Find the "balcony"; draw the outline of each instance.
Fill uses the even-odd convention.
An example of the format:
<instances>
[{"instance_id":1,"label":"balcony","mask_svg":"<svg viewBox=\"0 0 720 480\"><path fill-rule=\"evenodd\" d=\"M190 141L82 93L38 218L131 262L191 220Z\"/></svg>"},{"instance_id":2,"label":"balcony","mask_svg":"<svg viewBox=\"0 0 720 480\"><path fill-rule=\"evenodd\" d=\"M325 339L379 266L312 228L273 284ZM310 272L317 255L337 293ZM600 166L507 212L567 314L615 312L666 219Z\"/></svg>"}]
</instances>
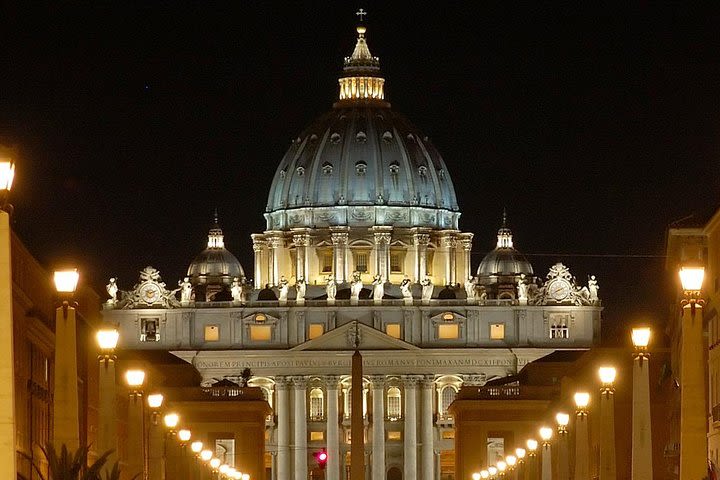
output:
<instances>
[{"instance_id":1,"label":"balcony","mask_svg":"<svg viewBox=\"0 0 720 480\"><path fill-rule=\"evenodd\" d=\"M538 386L516 385L501 385L499 386L465 387L461 389L455 400L551 400L560 397L560 386Z\"/></svg>"}]
</instances>

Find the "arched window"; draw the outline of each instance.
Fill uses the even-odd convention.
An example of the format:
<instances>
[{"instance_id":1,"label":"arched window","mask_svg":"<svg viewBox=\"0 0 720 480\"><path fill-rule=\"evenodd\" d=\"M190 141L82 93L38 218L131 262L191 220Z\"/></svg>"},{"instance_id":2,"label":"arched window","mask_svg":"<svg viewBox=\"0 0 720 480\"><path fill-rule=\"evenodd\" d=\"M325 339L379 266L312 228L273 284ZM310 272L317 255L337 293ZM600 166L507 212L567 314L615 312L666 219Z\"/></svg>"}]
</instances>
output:
<instances>
[{"instance_id":1,"label":"arched window","mask_svg":"<svg viewBox=\"0 0 720 480\"><path fill-rule=\"evenodd\" d=\"M310 418L313 420L322 420L324 417L324 394L320 388L313 388L310 392Z\"/></svg>"},{"instance_id":2,"label":"arched window","mask_svg":"<svg viewBox=\"0 0 720 480\"><path fill-rule=\"evenodd\" d=\"M348 387L345 393L345 405L344 414L345 418L351 418L352 412L352 387ZM367 389L363 388L362 401L363 399L363 418L367 417Z\"/></svg>"},{"instance_id":3,"label":"arched window","mask_svg":"<svg viewBox=\"0 0 720 480\"><path fill-rule=\"evenodd\" d=\"M441 391L441 416L444 417L448 415L447 412L449 406L454 400L457 392L453 386L447 384Z\"/></svg>"},{"instance_id":4,"label":"arched window","mask_svg":"<svg viewBox=\"0 0 720 480\"><path fill-rule=\"evenodd\" d=\"M402 417L401 400L401 393L399 387L390 387L387 392L387 418L390 420L398 420Z\"/></svg>"}]
</instances>

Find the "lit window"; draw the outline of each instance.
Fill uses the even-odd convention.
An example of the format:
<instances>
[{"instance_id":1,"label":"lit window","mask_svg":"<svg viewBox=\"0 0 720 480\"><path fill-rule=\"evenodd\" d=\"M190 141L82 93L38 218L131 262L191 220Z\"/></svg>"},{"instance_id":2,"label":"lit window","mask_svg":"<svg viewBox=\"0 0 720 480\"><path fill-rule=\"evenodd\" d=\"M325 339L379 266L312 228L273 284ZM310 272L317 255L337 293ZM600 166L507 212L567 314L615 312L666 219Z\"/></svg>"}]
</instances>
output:
<instances>
[{"instance_id":1,"label":"lit window","mask_svg":"<svg viewBox=\"0 0 720 480\"><path fill-rule=\"evenodd\" d=\"M251 341L271 341L271 326L267 325L250 325L250 337Z\"/></svg>"},{"instance_id":2,"label":"lit window","mask_svg":"<svg viewBox=\"0 0 720 480\"><path fill-rule=\"evenodd\" d=\"M262 323L266 321L267 319L266 315L261 313L259 313L255 315L255 322L260 323Z\"/></svg>"},{"instance_id":3,"label":"lit window","mask_svg":"<svg viewBox=\"0 0 720 480\"><path fill-rule=\"evenodd\" d=\"M441 403L440 407L441 411L441 416L447 416L447 411L449 406L454 400L457 392L453 386L447 385L441 391Z\"/></svg>"},{"instance_id":4,"label":"lit window","mask_svg":"<svg viewBox=\"0 0 720 480\"><path fill-rule=\"evenodd\" d=\"M140 342L156 342L160 340L159 318L146 318L141 320L141 329Z\"/></svg>"},{"instance_id":5,"label":"lit window","mask_svg":"<svg viewBox=\"0 0 720 480\"><path fill-rule=\"evenodd\" d=\"M432 277L433 273L434 251L435 250L428 249L426 255L426 274Z\"/></svg>"},{"instance_id":6,"label":"lit window","mask_svg":"<svg viewBox=\"0 0 720 480\"><path fill-rule=\"evenodd\" d=\"M401 393L399 387L390 387L387 392L387 418L390 420L399 420L402 414L401 409Z\"/></svg>"},{"instance_id":7,"label":"lit window","mask_svg":"<svg viewBox=\"0 0 720 480\"><path fill-rule=\"evenodd\" d=\"M344 405L345 403L344 414L345 418L350 418L352 414L352 400L351 402L352 394L352 387L350 387L345 391ZM363 418L367 417L367 389L363 389L363 393L362 397L363 401Z\"/></svg>"},{"instance_id":8,"label":"lit window","mask_svg":"<svg viewBox=\"0 0 720 480\"><path fill-rule=\"evenodd\" d=\"M219 326L215 325L206 325L204 328L204 338L206 342L219 341Z\"/></svg>"},{"instance_id":9,"label":"lit window","mask_svg":"<svg viewBox=\"0 0 720 480\"><path fill-rule=\"evenodd\" d=\"M323 441L324 439L324 432L322 431L311 431L310 434L310 440L313 441Z\"/></svg>"},{"instance_id":10,"label":"lit window","mask_svg":"<svg viewBox=\"0 0 720 480\"><path fill-rule=\"evenodd\" d=\"M490 324L490 338L496 340L501 340L505 338L505 324Z\"/></svg>"},{"instance_id":11,"label":"lit window","mask_svg":"<svg viewBox=\"0 0 720 480\"><path fill-rule=\"evenodd\" d=\"M438 326L438 339L459 339L459 328L458 324L442 324Z\"/></svg>"},{"instance_id":12,"label":"lit window","mask_svg":"<svg viewBox=\"0 0 720 480\"><path fill-rule=\"evenodd\" d=\"M549 321L550 325L550 339L565 339L569 338L569 330L568 326L569 320L569 315L562 313L556 313L550 315Z\"/></svg>"},{"instance_id":13,"label":"lit window","mask_svg":"<svg viewBox=\"0 0 720 480\"><path fill-rule=\"evenodd\" d=\"M320 253L321 259L321 273L332 273L333 269L333 255L331 250L327 250Z\"/></svg>"},{"instance_id":14,"label":"lit window","mask_svg":"<svg viewBox=\"0 0 720 480\"><path fill-rule=\"evenodd\" d=\"M369 253L365 251L355 253L355 270L362 273L367 273L368 269L368 263Z\"/></svg>"},{"instance_id":15,"label":"lit window","mask_svg":"<svg viewBox=\"0 0 720 480\"><path fill-rule=\"evenodd\" d=\"M400 441L401 439L401 432L399 431L388 431L387 433L389 442L390 441Z\"/></svg>"},{"instance_id":16,"label":"lit window","mask_svg":"<svg viewBox=\"0 0 720 480\"><path fill-rule=\"evenodd\" d=\"M402 338L401 337L401 331L400 324L394 323L390 324L386 324L386 334L391 337L398 339Z\"/></svg>"},{"instance_id":17,"label":"lit window","mask_svg":"<svg viewBox=\"0 0 720 480\"><path fill-rule=\"evenodd\" d=\"M454 430L446 430L442 432L442 439L446 439L448 440L453 439L455 438L455 434Z\"/></svg>"},{"instance_id":18,"label":"lit window","mask_svg":"<svg viewBox=\"0 0 720 480\"><path fill-rule=\"evenodd\" d=\"M321 336L324 332L324 325L322 324L310 324L309 327L308 333L308 337L309 339L313 339Z\"/></svg>"},{"instance_id":19,"label":"lit window","mask_svg":"<svg viewBox=\"0 0 720 480\"><path fill-rule=\"evenodd\" d=\"M392 273L402 273L402 264L403 256L402 252L391 252L390 259L390 269Z\"/></svg>"},{"instance_id":20,"label":"lit window","mask_svg":"<svg viewBox=\"0 0 720 480\"><path fill-rule=\"evenodd\" d=\"M313 388L310 393L310 418L313 420L322 420L324 417L324 396L322 390L319 388Z\"/></svg>"},{"instance_id":21,"label":"lit window","mask_svg":"<svg viewBox=\"0 0 720 480\"><path fill-rule=\"evenodd\" d=\"M454 314L450 312L447 312L442 315L442 319L445 321L452 321L455 319Z\"/></svg>"}]
</instances>

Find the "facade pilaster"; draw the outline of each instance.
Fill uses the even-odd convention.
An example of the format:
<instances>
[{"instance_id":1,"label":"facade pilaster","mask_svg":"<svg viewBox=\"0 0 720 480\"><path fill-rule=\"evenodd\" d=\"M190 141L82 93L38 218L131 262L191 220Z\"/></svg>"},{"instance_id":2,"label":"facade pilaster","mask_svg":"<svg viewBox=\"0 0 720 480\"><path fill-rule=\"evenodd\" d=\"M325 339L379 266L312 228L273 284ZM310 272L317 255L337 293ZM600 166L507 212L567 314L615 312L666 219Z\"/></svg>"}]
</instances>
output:
<instances>
[{"instance_id":1,"label":"facade pilaster","mask_svg":"<svg viewBox=\"0 0 720 480\"><path fill-rule=\"evenodd\" d=\"M385 480L385 420L384 401L385 375L374 375L369 378L372 384L373 406L373 413L372 417L373 421L372 438L372 480Z\"/></svg>"},{"instance_id":2,"label":"facade pilaster","mask_svg":"<svg viewBox=\"0 0 720 480\"><path fill-rule=\"evenodd\" d=\"M327 449L328 457L326 475L326 480L338 480L341 478L340 471L341 464L340 459L339 442L339 409L338 404L339 376L325 376L325 383L327 394L327 415L326 419L327 441Z\"/></svg>"},{"instance_id":3,"label":"facade pilaster","mask_svg":"<svg viewBox=\"0 0 720 480\"><path fill-rule=\"evenodd\" d=\"M433 421L433 388L434 382L432 376L425 376L422 381L421 433L420 437L421 445L421 456L422 470L420 478L424 480L434 480L434 455L433 432L434 428Z\"/></svg>"},{"instance_id":4,"label":"facade pilaster","mask_svg":"<svg viewBox=\"0 0 720 480\"><path fill-rule=\"evenodd\" d=\"M388 282L390 270L390 244L392 236L392 227L385 227L380 226L372 228L374 240L375 273L382 276L383 280Z\"/></svg>"},{"instance_id":5,"label":"facade pilaster","mask_svg":"<svg viewBox=\"0 0 720 480\"><path fill-rule=\"evenodd\" d=\"M333 245L333 260L336 280L340 283L347 282L349 278L348 271L348 263L347 254L348 240L349 236L346 227L339 227L343 229L339 230L332 228L331 237Z\"/></svg>"},{"instance_id":6,"label":"facade pilaster","mask_svg":"<svg viewBox=\"0 0 720 480\"><path fill-rule=\"evenodd\" d=\"M288 394L289 384L287 377L275 377L276 404L277 424L277 438L276 479L290 479L290 461L289 438L289 398Z\"/></svg>"},{"instance_id":7,"label":"facade pilaster","mask_svg":"<svg viewBox=\"0 0 720 480\"><path fill-rule=\"evenodd\" d=\"M416 252L414 274L416 282L422 281L427 275L428 270L427 261L427 250L430 240L430 235L427 233L413 233L413 240Z\"/></svg>"},{"instance_id":8,"label":"facade pilaster","mask_svg":"<svg viewBox=\"0 0 720 480\"><path fill-rule=\"evenodd\" d=\"M410 375L403 378L405 398L404 405L404 466L405 478L417 478L417 446L418 442L417 435L417 406L416 395L418 383L423 377Z\"/></svg>"},{"instance_id":9,"label":"facade pilaster","mask_svg":"<svg viewBox=\"0 0 720 480\"><path fill-rule=\"evenodd\" d=\"M308 268L308 260L307 248L310 242L310 237L306 232L298 233L293 233L293 242L296 248L296 266L295 264L296 279L302 278L308 280L307 274Z\"/></svg>"},{"instance_id":10,"label":"facade pilaster","mask_svg":"<svg viewBox=\"0 0 720 480\"><path fill-rule=\"evenodd\" d=\"M294 376L292 380L294 395L294 470L293 475L296 480L306 480L308 477L307 446L307 417L306 396L307 378L303 376Z\"/></svg>"}]
</instances>

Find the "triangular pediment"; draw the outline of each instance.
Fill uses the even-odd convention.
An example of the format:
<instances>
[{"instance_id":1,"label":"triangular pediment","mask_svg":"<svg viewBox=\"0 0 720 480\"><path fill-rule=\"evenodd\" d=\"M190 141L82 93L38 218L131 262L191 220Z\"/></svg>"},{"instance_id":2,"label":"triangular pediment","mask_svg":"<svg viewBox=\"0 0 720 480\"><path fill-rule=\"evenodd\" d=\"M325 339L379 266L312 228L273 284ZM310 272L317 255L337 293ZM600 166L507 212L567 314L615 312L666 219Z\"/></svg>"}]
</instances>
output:
<instances>
[{"instance_id":1,"label":"triangular pediment","mask_svg":"<svg viewBox=\"0 0 720 480\"><path fill-rule=\"evenodd\" d=\"M392 337L383 332L363 324L355 322L351 322L329 331L321 336L303 343L291 349L291 351L332 351L355 350L355 339L359 334L359 343L358 348L361 350L418 350L419 347L398 339Z\"/></svg>"}]
</instances>

